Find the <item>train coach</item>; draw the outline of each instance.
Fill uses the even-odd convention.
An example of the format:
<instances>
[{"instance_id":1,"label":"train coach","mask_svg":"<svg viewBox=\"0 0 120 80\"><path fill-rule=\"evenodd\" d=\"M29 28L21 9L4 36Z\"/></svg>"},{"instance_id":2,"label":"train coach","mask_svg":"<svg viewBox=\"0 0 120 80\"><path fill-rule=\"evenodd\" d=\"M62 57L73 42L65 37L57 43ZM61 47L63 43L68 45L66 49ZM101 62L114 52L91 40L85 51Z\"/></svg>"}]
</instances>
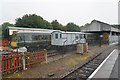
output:
<instances>
[{"instance_id":1,"label":"train coach","mask_svg":"<svg viewBox=\"0 0 120 80\"><path fill-rule=\"evenodd\" d=\"M24 31L46 31L44 32L49 31L59 31L57 30L46 29L36 28L28 28L18 27L14 27L9 26L7 27L6 27L5 32L4 36L5 34L5 39L10 40L11 42L12 38L12 37L15 32Z\"/></svg>"},{"instance_id":2,"label":"train coach","mask_svg":"<svg viewBox=\"0 0 120 80\"><path fill-rule=\"evenodd\" d=\"M51 44L57 46L64 46L73 45L79 43L86 43L85 37L85 33L79 32L71 32L59 31L55 31L51 33Z\"/></svg>"},{"instance_id":3,"label":"train coach","mask_svg":"<svg viewBox=\"0 0 120 80\"><path fill-rule=\"evenodd\" d=\"M11 47L16 48L24 47L31 48L38 48L39 46L39 49L46 49L47 47L47 49L51 47L51 31L17 31L19 32L14 32L12 37L11 46Z\"/></svg>"}]
</instances>

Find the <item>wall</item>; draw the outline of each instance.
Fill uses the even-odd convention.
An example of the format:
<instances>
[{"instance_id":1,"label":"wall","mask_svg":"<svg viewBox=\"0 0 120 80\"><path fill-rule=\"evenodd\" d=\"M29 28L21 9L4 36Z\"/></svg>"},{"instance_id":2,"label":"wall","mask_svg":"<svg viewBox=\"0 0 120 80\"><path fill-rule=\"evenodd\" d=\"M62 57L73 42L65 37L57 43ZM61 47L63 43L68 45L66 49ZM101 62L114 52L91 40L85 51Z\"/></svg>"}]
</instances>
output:
<instances>
[{"instance_id":1,"label":"wall","mask_svg":"<svg viewBox=\"0 0 120 80\"><path fill-rule=\"evenodd\" d=\"M117 42L119 38L118 39L118 35L112 35L112 32L110 32L109 37L109 43L116 42Z\"/></svg>"}]
</instances>

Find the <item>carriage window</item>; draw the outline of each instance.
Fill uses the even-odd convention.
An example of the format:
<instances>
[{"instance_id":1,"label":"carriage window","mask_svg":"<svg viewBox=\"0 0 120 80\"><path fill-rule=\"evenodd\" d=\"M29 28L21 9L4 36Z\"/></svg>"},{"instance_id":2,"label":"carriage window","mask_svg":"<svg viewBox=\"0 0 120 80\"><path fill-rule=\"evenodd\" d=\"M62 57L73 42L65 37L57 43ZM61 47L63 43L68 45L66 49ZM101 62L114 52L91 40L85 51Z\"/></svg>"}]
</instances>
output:
<instances>
[{"instance_id":1,"label":"carriage window","mask_svg":"<svg viewBox=\"0 0 120 80\"><path fill-rule=\"evenodd\" d=\"M37 40L38 40L38 36L34 36L34 39Z\"/></svg>"},{"instance_id":2,"label":"carriage window","mask_svg":"<svg viewBox=\"0 0 120 80\"><path fill-rule=\"evenodd\" d=\"M60 34L60 38L62 38L62 34Z\"/></svg>"},{"instance_id":3,"label":"carriage window","mask_svg":"<svg viewBox=\"0 0 120 80\"><path fill-rule=\"evenodd\" d=\"M19 36L18 40L21 41L23 41L23 37L21 36Z\"/></svg>"},{"instance_id":4,"label":"carriage window","mask_svg":"<svg viewBox=\"0 0 120 80\"><path fill-rule=\"evenodd\" d=\"M33 37L29 36L29 40L32 40L32 38Z\"/></svg>"},{"instance_id":5,"label":"carriage window","mask_svg":"<svg viewBox=\"0 0 120 80\"><path fill-rule=\"evenodd\" d=\"M42 36L40 35L39 39L40 37L40 40L42 40Z\"/></svg>"},{"instance_id":6,"label":"carriage window","mask_svg":"<svg viewBox=\"0 0 120 80\"><path fill-rule=\"evenodd\" d=\"M39 37L36 35L32 35L32 40L39 40Z\"/></svg>"},{"instance_id":7,"label":"carriage window","mask_svg":"<svg viewBox=\"0 0 120 80\"><path fill-rule=\"evenodd\" d=\"M46 35L42 35L42 40L46 40L47 38L47 36Z\"/></svg>"},{"instance_id":8,"label":"carriage window","mask_svg":"<svg viewBox=\"0 0 120 80\"><path fill-rule=\"evenodd\" d=\"M55 38L58 39L58 34L55 34Z\"/></svg>"},{"instance_id":9,"label":"carriage window","mask_svg":"<svg viewBox=\"0 0 120 80\"><path fill-rule=\"evenodd\" d=\"M16 43L17 39L17 34L13 34L12 39L12 41L15 41Z\"/></svg>"},{"instance_id":10,"label":"carriage window","mask_svg":"<svg viewBox=\"0 0 120 80\"><path fill-rule=\"evenodd\" d=\"M47 38L46 34L44 37L45 41Z\"/></svg>"},{"instance_id":11,"label":"carriage window","mask_svg":"<svg viewBox=\"0 0 120 80\"><path fill-rule=\"evenodd\" d=\"M80 39L82 39L82 35L80 35Z\"/></svg>"},{"instance_id":12,"label":"carriage window","mask_svg":"<svg viewBox=\"0 0 120 80\"><path fill-rule=\"evenodd\" d=\"M44 35L42 35L42 40L44 40Z\"/></svg>"},{"instance_id":13,"label":"carriage window","mask_svg":"<svg viewBox=\"0 0 120 80\"><path fill-rule=\"evenodd\" d=\"M51 38L51 36L48 36L48 40L52 39Z\"/></svg>"},{"instance_id":14,"label":"carriage window","mask_svg":"<svg viewBox=\"0 0 120 80\"><path fill-rule=\"evenodd\" d=\"M76 39L78 39L78 36L76 36Z\"/></svg>"}]
</instances>

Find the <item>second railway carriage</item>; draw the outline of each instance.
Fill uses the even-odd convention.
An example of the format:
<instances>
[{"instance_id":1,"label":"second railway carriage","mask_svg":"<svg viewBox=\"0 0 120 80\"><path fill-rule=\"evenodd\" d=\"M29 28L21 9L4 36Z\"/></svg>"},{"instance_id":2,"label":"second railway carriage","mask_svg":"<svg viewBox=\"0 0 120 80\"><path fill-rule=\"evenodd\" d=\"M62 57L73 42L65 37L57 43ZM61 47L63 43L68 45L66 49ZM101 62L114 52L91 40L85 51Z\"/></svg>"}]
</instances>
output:
<instances>
[{"instance_id":1,"label":"second railway carriage","mask_svg":"<svg viewBox=\"0 0 120 80\"><path fill-rule=\"evenodd\" d=\"M58 31L53 31L51 35L51 44L55 46L62 46L73 45L79 43L86 43L85 37L85 33L79 32L72 32Z\"/></svg>"}]
</instances>

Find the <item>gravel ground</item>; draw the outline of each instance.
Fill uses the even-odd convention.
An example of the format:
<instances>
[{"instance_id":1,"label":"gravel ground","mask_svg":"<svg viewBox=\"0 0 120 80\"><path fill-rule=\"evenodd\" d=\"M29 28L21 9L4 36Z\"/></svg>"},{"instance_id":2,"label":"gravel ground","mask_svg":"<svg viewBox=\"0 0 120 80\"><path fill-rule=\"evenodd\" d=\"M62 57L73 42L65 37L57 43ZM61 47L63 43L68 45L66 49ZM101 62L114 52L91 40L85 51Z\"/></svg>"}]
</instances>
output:
<instances>
[{"instance_id":1,"label":"gravel ground","mask_svg":"<svg viewBox=\"0 0 120 80\"><path fill-rule=\"evenodd\" d=\"M97 54L105 48L109 47L108 45L104 45L101 47L97 47L99 46L94 47L87 51L89 52L82 55L81 54L77 54L74 52L67 54L63 55L59 55L61 54L51 57L48 58L48 62L47 64L43 63L42 64L40 63L33 65L28 67L27 70L23 71L24 70L17 72L16 72L13 74L5 75L4 78L51 78L48 76L49 74L54 75L50 77L53 78L58 78L64 75L68 72L75 68L77 66L79 66L83 64L89 59Z\"/></svg>"}]
</instances>

